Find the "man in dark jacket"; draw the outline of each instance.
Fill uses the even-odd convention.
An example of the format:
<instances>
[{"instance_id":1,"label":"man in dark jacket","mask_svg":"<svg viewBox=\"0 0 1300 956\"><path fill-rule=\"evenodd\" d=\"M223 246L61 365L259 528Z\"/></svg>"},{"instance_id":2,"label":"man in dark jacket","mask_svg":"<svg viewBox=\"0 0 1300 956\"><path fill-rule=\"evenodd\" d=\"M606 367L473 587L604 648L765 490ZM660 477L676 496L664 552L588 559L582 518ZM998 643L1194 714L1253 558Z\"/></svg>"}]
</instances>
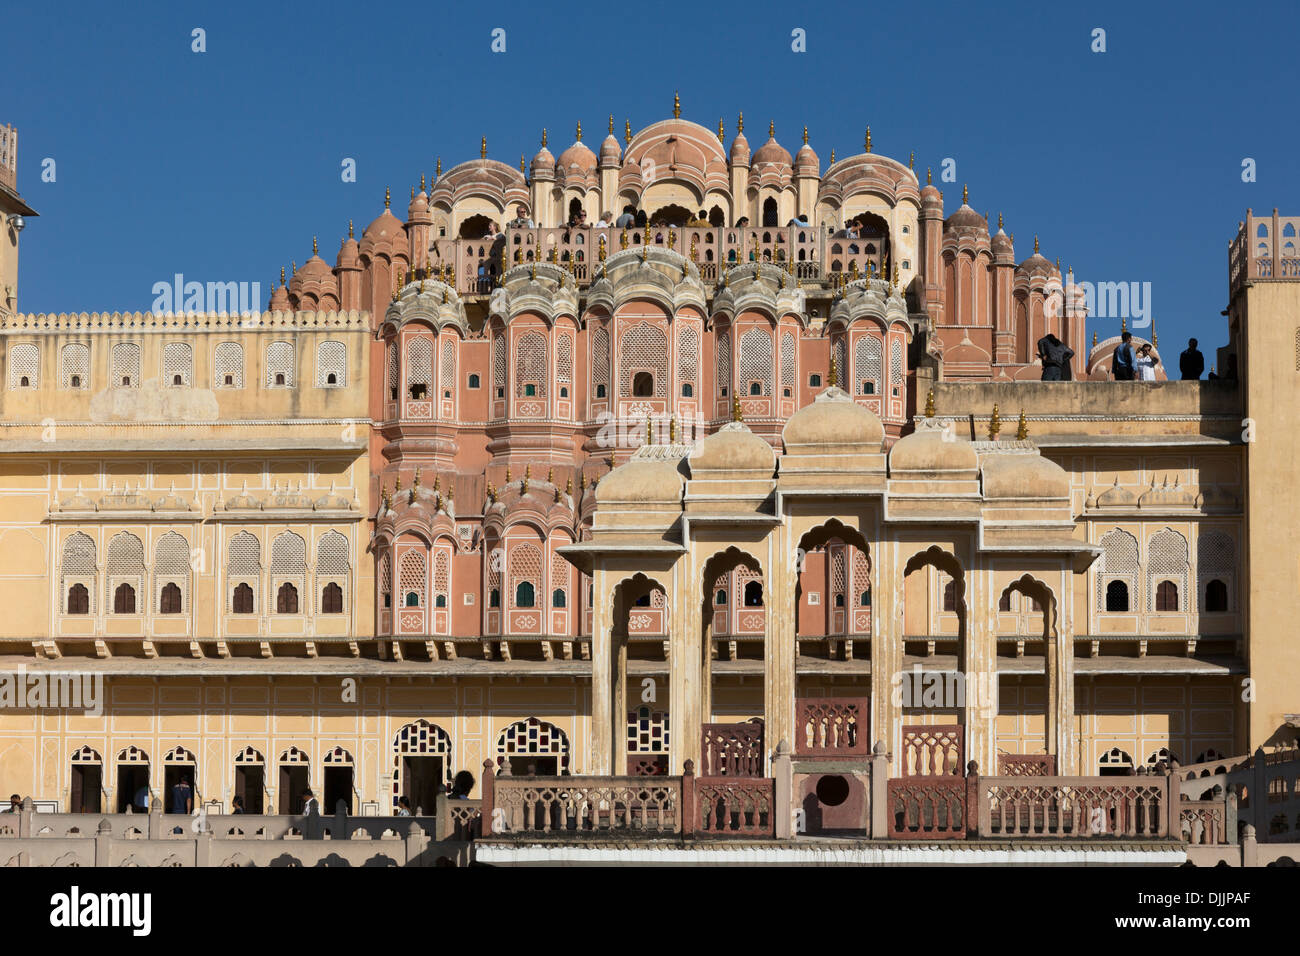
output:
<instances>
[{"instance_id":1,"label":"man in dark jacket","mask_svg":"<svg viewBox=\"0 0 1300 956\"><path fill-rule=\"evenodd\" d=\"M1131 333L1125 330L1121 337L1121 344L1116 348L1113 358L1113 370L1115 379L1123 381L1134 381L1134 354L1131 344Z\"/></svg>"},{"instance_id":2,"label":"man in dark jacket","mask_svg":"<svg viewBox=\"0 0 1300 956\"><path fill-rule=\"evenodd\" d=\"M1043 381L1052 381L1071 380L1070 361L1075 353L1050 331L1037 342L1038 353L1042 366L1042 373L1041 377Z\"/></svg>"},{"instance_id":3,"label":"man in dark jacket","mask_svg":"<svg viewBox=\"0 0 1300 956\"><path fill-rule=\"evenodd\" d=\"M1187 349L1181 353L1179 363L1182 380L1198 380L1204 370L1204 361L1202 353L1197 348L1197 339L1191 338Z\"/></svg>"}]
</instances>

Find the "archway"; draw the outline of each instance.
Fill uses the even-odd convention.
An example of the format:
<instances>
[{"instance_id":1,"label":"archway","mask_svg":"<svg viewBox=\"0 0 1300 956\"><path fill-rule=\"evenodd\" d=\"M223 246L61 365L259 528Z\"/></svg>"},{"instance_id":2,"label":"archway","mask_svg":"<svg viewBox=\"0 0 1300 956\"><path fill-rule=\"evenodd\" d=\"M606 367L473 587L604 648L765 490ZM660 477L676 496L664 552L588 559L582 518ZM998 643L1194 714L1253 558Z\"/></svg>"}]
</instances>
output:
<instances>
[{"instance_id":1,"label":"archway","mask_svg":"<svg viewBox=\"0 0 1300 956\"><path fill-rule=\"evenodd\" d=\"M997 607L998 655L1039 658L1043 665L1041 674L999 673L997 708L998 728L995 740L999 774L1055 773L1057 769L1058 732L1054 703L1060 692L1057 683L1057 602L1051 587L1031 575L1026 574L1002 588Z\"/></svg>"},{"instance_id":2,"label":"archway","mask_svg":"<svg viewBox=\"0 0 1300 956\"><path fill-rule=\"evenodd\" d=\"M654 775L667 773L669 713L667 642L669 608L666 590L659 581L642 573L637 573L617 583L613 590L609 680L612 764L613 772L637 775ZM632 675L629 671L629 661L654 662L655 672Z\"/></svg>"},{"instance_id":3,"label":"archway","mask_svg":"<svg viewBox=\"0 0 1300 956\"><path fill-rule=\"evenodd\" d=\"M717 774L762 775L765 771L765 754L762 728L765 711L764 670L767 588L761 564L755 557L733 546L713 555L704 565L702 576L702 647L701 712L704 726L699 773L704 776Z\"/></svg>"},{"instance_id":4,"label":"archway","mask_svg":"<svg viewBox=\"0 0 1300 956\"><path fill-rule=\"evenodd\" d=\"M458 238L476 240L488 236L489 226L495 228L495 222L487 216L482 214L476 214L465 219L461 224Z\"/></svg>"},{"instance_id":5,"label":"archway","mask_svg":"<svg viewBox=\"0 0 1300 956\"><path fill-rule=\"evenodd\" d=\"M904 565L904 673L901 685L902 748L916 768L945 768L940 772L958 772L965 764L965 731L971 704L966 669L966 627L968 621L965 573L955 556L937 545L913 555Z\"/></svg>"},{"instance_id":6,"label":"archway","mask_svg":"<svg viewBox=\"0 0 1300 956\"><path fill-rule=\"evenodd\" d=\"M797 654L844 660L869 657L872 625L872 594L870 548L861 533L837 520L832 519L803 534L796 552L797 568L795 630Z\"/></svg>"},{"instance_id":7,"label":"archway","mask_svg":"<svg viewBox=\"0 0 1300 956\"><path fill-rule=\"evenodd\" d=\"M393 776L392 810L396 814L400 798L407 797L413 814L422 809L426 814L433 811L438 790L450 776L451 738L441 727L426 720L419 719L402 727L395 736L393 745L395 764Z\"/></svg>"}]
</instances>

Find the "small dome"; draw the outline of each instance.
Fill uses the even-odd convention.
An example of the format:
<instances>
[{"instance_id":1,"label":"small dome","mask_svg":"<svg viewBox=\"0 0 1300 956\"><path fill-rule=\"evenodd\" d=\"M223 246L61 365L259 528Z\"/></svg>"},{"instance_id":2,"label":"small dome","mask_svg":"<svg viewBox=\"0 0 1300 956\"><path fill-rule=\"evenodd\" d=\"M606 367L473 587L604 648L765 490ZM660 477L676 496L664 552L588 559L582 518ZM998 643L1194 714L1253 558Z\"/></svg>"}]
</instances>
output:
<instances>
[{"instance_id":1,"label":"small dome","mask_svg":"<svg viewBox=\"0 0 1300 956\"><path fill-rule=\"evenodd\" d=\"M969 472L973 474L978 466L978 457L970 442L953 438L946 430L935 425L923 425L913 433L899 440L892 448L889 455L889 467L891 475L897 472Z\"/></svg>"},{"instance_id":2,"label":"small dome","mask_svg":"<svg viewBox=\"0 0 1300 956\"><path fill-rule=\"evenodd\" d=\"M422 221L428 218L429 210L427 196L423 190L413 195L408 205L408 222Z\"/></svg>"},{"instance_id":3,"label":"small dome","mask_svg":"<svg viewBox=\"0 0 1300 956\"><path fill-rule=\"evenodd\" d=\"M746 138L741 131L736 136L731 145L729 155L731 165L746 166L750 164L750 149Z\"/></svg>"},{"instance_id":4,"label":"small dome","mask_svg":"<svg viewBox=\"0 0 1300 956\"><path fill-rule=\"evenodd\" d=\"M879 447L884 439L884 430L880 419L868 409L852 400L844 390L833 387L822 391L812 403L799 410L787 422L782 432L787 451L793 446L808 445L868 445Z\"/></svg>"},{"instance_id":5,"label":"small dome","mask_svg":"<svg viewBox=\"0 0 1300 956\"><path fill-rule=\"evenodd\" d=\"M736 471L761 470L772 472L775 466L775 453L771 445L750 431L742 422L730 422L717 432L703 440L689 458L692 470L698 469Z\"/></svg>"},{"instance_id":6,"label":"small dome","mask_svg":"<svg viewBox=\"0 0 1300 956\"><path fill-rule=\"evenodd\" d=\"M945 222L945 232L980 234L987 234L988 228L987 220L964 202Z\"/></svg>"},{"instance_id":7,"label":"small dome","mask_svg":"<svg viewBox=\"0 0 1300 956\"><path fill-rule=\"evenodd\" d=\"M1051 262L1039 253L1037 236L1035 236L1033 254L1017 266L1017 271L1023 272L1033 275L1041 275L1048 276L1056 273L1056 269Z\"/></svg>"},{"instance_id":8,"label":"small dome","mask_svg":"<svg viewBox=\"0 0 1300 956\"><path fill-rule=\"evenodd\" d=\"M921 190L920 196L923 204L937 203L942 204L942 197L939 189L929 182Z\"/></svg>"},{"instance_id":9,"label":"small dome","mask_svg":"<svg viewBox=\"0 0 1300 956\"><path fill-rule=\"evenodd\" d=\"M404 230L402 222L392 213L390 208L386 206L382 214L373 221L365 230L363 234L363 240L369 240L373 242L393 241L395 237L400 236L404 237Z\"/></svg>"},{"instance_id":10,"label":"small dome","mask_svg":"<svg viewBox=\"0 0 1300 956\"><path fill-rule=\"evenodd\" d=\"M597 164L596 156L592 152L585 144L579 140L561 153L557 163L557 171L563 174L577 173L584 175L595 169Z\"/></svg>"},{"instance_id":11,"label":"small dome","mask_svg":"<svg viewBox=\"0 0 1300 956\"><path fill-rule=\"evenodd\" d=\"M1001 227L991 240L991 246L994 253L1009 255L1013 254L1013 246L1009 237Z\"/></svg>"},{"instance_id":12,"label":"small dome","mask_svg":"<svg viewBox=\"0 0 1300 956\"><path fill-rule=\"evenodd\" d=\"M618 467L603 478L596 487L596 499L598 504L626 502L680 503L685 482L676 462L666 461L632 460Z\"/></svg>"},{"instance_id":13,"label":"small dome","mask_svg":"<svg viewBox=\"0 0 1300 956\"><path fill-rule=\"evenodd\" d=\"M336 261L336 268L345 269L360 269L358 242L350 236L342 242Z\"/></svg>"},{"instance_id":14,"label":"small dome","mask_svg":"<svg viewBox=\"0 0 1300 956\"><path fill-rule=\"evenodd\" d=\"M554 177L555 169L555 161L553 156L544 144L532 159L531 168L531 174L534 179L549 179Z\"/></svg>"},{"instance_id":15,"label":"small dome","mask_svg":"<svg viewBox=\"0 0 1300 956\"><path fill-rule=\"evenodd\" d=\"M1069 476L1059 465L1039 455L1024 454L986 455L982 465L983 491L986 498L1065 498L1069 496Z\"/></svg>"},{"instance_id":16,"label":"small dome","mask_svg":"<svg viewBox=\"0 0 1300 956\"><path fill-rule=\"evenodd\" d=\"M818 156L808 143L806 126L805 128L803 144L796 154L795 159L796 172L816 176L820 171L820 164Z\"/></svg>"},{"instance_id":17,"label":"small dome","mask_svg":"<svg viewBox=\"0 0 1300 956\"><path fill-rule=\"evenodd\" d=\"M291 304L288 291L285 285L281 284L274 288L269 301L268 311L277 312L286 312L291 310Z\"/></svg>"},{"instance_id":18,"label":"small dome","mask_svg":"<svg viewBox=\"0 0 1300 956\"><path fill-rule=\"evenodd\" d=\"M619 165L622 154L622 149L617 139L611 131L602 143L599 155L599 163L602 167Z\"/></svg>"},{"instance_id":19,"label":"small dome","mask_svg":"<svg viewBox=\"0 0 1300 956\"><path fill-rule=\"evenodd\" d=\"M332 270L324 260L317 254L313 254L296 274L300 281L315 278L324 279L332 276Z\"/></svg>"}]
</instances>

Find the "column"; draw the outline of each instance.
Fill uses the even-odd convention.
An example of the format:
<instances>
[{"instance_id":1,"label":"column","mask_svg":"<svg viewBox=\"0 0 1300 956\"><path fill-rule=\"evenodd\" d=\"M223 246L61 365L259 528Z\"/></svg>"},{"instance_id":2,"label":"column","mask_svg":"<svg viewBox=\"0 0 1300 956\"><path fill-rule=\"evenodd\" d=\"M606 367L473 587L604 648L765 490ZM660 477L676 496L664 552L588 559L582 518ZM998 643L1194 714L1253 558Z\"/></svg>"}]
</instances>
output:
<instances>
[{"instance_id":1,"label":"column","mask_svg":"<svg viewBox=\"0 0 1300 956\"><path fill-rule=\"evenodd\" d=\"M592 639L591 758L588 773L595 775L608 775L612 773L613 746L611 739L612 720L614 708L614 663L612 651L612 603L606 591L609 576L603 567L593 567L592 576L593 592Z\"/></svg>"},{"instance_id":2,"label":"column","mask_svg":"<svg viewBox=\"0 0 1300 956\"><path fill-rule=\"evenodd\" d=\"M894 675L901 674L903 667L904 600L904 584L899 545L894 541L873 541L873 603L871 649L871 744L883 742L888 752L897 754L901 739L902 712L895 699ZM894 775L899 774L896 756L894 768Z\"/></svg>"},{"instance_id":3,"label":"column","mask_svg":"<svg viewBox=\"0 0 1300 956\"><path fill-rule=\"evenodd\" d=\"M764 589L767 606L764 640L764 713L765 749L770 755L781 741L794 745L796 681L795 602L795 551L790 542L790 517L769 534Z\"/></svg>"},{"instance_id":4,"label":"column","mask_svg":"<svg viewBox=\"0 0 1300 956\"><path fill-rule=\"evenodd\" d=\"M998 598L991 594L993 577L991 569L985 567L983 559L972 542L970 563L966 572L966 621L964 674L966 699L966 761L977 760L982 774L996 774L995 724L997 712L997 670L995 617Z\"/></svg>"},{"instance_id":5,"label":"column","mask_svg":"<svg viewBox=\"0 0 1300 956\"><path fill-rule=\"evenodd\" d=\"M1068 565L1063 568L1059 577L1058 619L1055 635L1046 665L1052 668L1055 679L1054 684L1049 685L1052 695L1049 699L1048 745L1057 754L1057 775L1076 775L1081 773L1074 732L1075 721L1074 622L1074 574Z\"/></svg>"},{"instance_id":6,"label":"column","mask_svg":"<svg viewBox=\"0 0 1300 956\"><path fill-rule=\"evenodd\" d=\"M672 572L674 584L673 595L680 596L678 600L670 600L669 654L670 774L677 775L683 772L685 761L692 760L699 774L700 770L702 725L710 707L709 695L710 667L704 653L709 635L704 633L702 614L702 581L693 551L677 561Z\"/></svg>"}]
</instances>

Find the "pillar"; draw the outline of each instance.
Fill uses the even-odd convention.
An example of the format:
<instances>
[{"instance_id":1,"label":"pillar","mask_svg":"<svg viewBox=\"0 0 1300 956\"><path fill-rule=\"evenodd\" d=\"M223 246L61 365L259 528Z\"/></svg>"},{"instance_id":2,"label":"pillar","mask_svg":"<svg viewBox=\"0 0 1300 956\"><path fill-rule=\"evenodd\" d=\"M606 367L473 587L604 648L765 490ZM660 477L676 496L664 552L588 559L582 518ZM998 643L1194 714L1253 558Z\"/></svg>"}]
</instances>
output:
<instances>
[{"instance_id":1,"label":"pillar","mask_svg":"<svg viewBox=\"0 0 1300 956\"><path fill-rule=\"evenodd\" d=\"M966 745L966 761L976 760L984 773L996 773L995 723L998 710L998 695L995 617L998 597L992 593L993 572L984 563L972 541L971 556L965 575L966 628L964 654Z\"/></svg>"},{"instance_id":2,"label":"pillar","mask_svg":"<svg viewBox=\"0 0 1300 956\"><path fill-rule=\"evenodd\" d=\"M701 571L693 551L677 561L673 569L674 593L681 599L670 601L669 707L671 736L669 774L683 774L686 761L692 761L696 767L700 767L702 725L711 705L709 694L711 668L704 652L709 635L704 632L702 613L703 588Z\"/></svg>"},{"instance_id":3,"label":"pillar","mask_svg":"<svg viewBox=\"0 0 1300 956\"><path fill-rule=\"evenodd\" d=\"M1075 721L1074 622L1074 589L1073 573L1068 566L1061 571L1058 604L1058 617L1055 636L1048 644L1045 666L1050 668L1047 737L1049 747L1056 755L1058 775L1078 775L1084 771L1079 765L1074 730Z\"/></svg>"},{"instance_id":4,"label":"pillar","mask_svg":"<svg viewBox=\"0 0 1300 956\"><path fill-rule=\"evenodd\" d=\"M904 596L903 567L899 544L894 541L872 543L874 557L873 566L873 605L871 647L871 741L884 742L887 752L896 752L901 742L902 712L895 698L894 676L903 672Z\"/></svg>"},{"instance_id":5,"label":"pillar","mask_svg":"<svg viewBox=\"0 0 1300 956\"><path fill-rule=\"evenodd\" d=\"M592 573L594 594L592 622L592 651L591 755L588 773L595 775L610 775L613 771L613 743L611 739L615 703L614 698L614 674L615 664L613 650L611 601L606 589L610 575L602 568L596 567Z\"/></svg>"},{"instance_id":6,"label":"pillar","mask_svg":"<svg viewBox=\"0 0 1300 956\"><path fill-rule=\"evenodd\" d=\"M795 711L797 687L795 625L796 555L794 546L790 541L791 530L788 518L769 535L764 588L767 606L764 642L764 727L766 748L770 750L780 741L794 741Z\"/></svg>"}]
</instances>

